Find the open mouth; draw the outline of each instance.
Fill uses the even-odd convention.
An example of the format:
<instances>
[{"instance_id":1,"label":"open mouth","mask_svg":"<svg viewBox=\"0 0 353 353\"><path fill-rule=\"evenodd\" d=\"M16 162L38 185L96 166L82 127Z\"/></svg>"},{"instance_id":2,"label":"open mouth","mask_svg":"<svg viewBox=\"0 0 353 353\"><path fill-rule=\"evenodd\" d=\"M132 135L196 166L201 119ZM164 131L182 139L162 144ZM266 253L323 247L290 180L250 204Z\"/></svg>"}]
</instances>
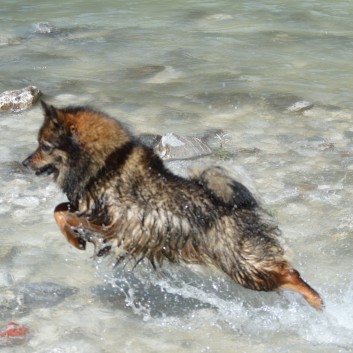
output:
<instances>
[{"instance_id":1,"label":"open mouth","mask_svg":"<svg viewBox=\"0 0 353 353\"><path fill-rule=\"evenodd\" d=\"M36 170L35 174L38 176L41 175L49 175L53 174L56 170L55 166L52 164L48 164Z\"/></svg>"}]
</instances>

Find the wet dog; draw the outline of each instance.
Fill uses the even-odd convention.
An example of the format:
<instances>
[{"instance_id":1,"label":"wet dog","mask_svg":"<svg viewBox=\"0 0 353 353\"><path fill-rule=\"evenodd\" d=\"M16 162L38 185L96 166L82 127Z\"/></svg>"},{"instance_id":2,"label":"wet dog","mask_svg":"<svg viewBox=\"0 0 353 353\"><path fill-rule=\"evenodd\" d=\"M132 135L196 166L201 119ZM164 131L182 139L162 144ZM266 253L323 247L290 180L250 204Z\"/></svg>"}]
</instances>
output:
<instances>
[{"instance_id":1,"label":"wet dog","mask_svg":"<svg viewBox=\"0 0 353 353\"><path fill-rule=\"evenodd\" d=\"M175 175L168 170L153 150L139 142L116 120L102 113L86 107L68 107L60 109L42 102L45 118L38 135L39 148L22 163L40 175L53 175L55 181L67 196L69 202L58 205L53 214L62 233L72 245L79 249L85 249L87 241L93 243L98 256L114 252L118 262L126 258L134 259L138 263L146 257L154 267L160 266L163 261L193 263L215 266L224 272L237 283L247 288L260 291L287 289L300 293L314 308L321 309L323 303L318 293L309 286L287 260L279 239L279 229L268 218L248 189L230 177L224 168L212 167L196 173L187 179Z\"/></svg>"}]
</instances>

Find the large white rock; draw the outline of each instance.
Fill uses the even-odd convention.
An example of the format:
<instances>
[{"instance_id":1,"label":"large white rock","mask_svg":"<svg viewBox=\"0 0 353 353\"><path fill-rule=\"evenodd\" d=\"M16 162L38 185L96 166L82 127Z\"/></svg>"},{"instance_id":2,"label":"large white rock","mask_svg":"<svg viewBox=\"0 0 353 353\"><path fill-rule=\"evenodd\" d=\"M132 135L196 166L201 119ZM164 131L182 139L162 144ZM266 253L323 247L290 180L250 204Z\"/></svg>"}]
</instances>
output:
<instances>
[{"instance_id":1,"label":"large white rock","mask_svg":"<svg viewBox=\"0 0 353 353\"><path fill-rule=\"evenodd\" d=\"M7 91L0 94L0 110L4 110L19 111L24 110L29 108L40 98L41 92L37 87L33 86L29 86L19 90Z\"/></svg>"}]
</instances>

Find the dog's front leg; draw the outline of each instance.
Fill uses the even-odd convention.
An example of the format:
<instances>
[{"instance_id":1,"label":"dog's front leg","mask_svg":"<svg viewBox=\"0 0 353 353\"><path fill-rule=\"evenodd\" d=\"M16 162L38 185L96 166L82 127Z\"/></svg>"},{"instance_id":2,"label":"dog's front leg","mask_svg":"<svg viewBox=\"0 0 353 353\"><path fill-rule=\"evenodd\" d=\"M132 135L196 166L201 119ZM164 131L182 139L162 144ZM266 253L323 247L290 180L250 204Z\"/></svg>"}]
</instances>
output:
<instances>
[{"instance_id":1,"label":"dog's front leg","mask_svg":"<svg viewBox=\"0 0 353 353\"><path fill-rule=\"evenodd\" d=\"M84 228L87 227L87 220L83 217L79 217L74 211L69 203L61 203L55 208L54 213L54 217L62 233L66 238L69 243L75 247L81 250L85 250L86 246L86 242L80 235L76 229L80 227Z\"/></svg>"}]
</instances>

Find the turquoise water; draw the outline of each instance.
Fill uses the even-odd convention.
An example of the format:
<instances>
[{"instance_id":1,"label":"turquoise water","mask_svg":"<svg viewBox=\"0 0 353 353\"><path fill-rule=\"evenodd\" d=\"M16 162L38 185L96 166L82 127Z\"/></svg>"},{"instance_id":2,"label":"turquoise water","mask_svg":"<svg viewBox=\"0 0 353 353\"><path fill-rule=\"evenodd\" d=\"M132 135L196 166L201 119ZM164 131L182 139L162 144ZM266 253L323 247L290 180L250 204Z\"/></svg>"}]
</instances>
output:
<instances>
[{"instance_id":1,"label":"turquoise water","mask_svg":"<svg viewBox=\"0 0 353 353\"><path fill-rule=\"evenodd\" d=\"M312 100L351 107L352 63L352 36L353 26L350 15L353 5L348 2L312 1L280 4L276 1L251 2L211 1L201 4L196 1L134 1L128 2L110 1L81 1L55 3L39 1L3 1L1 7L1 36L4 40L15 37L19 40L13 45L1 47L2 55L1 65L2 75L1 86L3 90L22 85L26 82L36 83L46 94L71 93L89 93L104 103L122 100L138 103L153 98L155 104L167 104L172 100L183 101L188 94L208 91L213 92L228 91L265 95L269 93L288 92ZM132 79L126 72L129 68L143 65L164 65L174 68L176 77L162 87L152 87ZM36 31L38 24L46 22L57 28L49 35L42 35Z\"/></svg>"},{"instance_id":2,"label":"turquoise water","mask_svg":"<svg viewBox=\"0 0 353 353\"><path fill-rule=\"evenodd\" d=\"M133 132L174 133L184 135L217 127L224 130L223 144L230 158L210 157L200 163L223 163L253 189L280 225L287 244L293 251L293 261L302 274L323 296L327 306L323 313L315 313L301 299L292 294L258 293L239 288L217 273L198 268L166 268L166 276L160 277L143 265L132 274L121 269L113 276L109 262L98 263L90 257L92 248L83 253L70 248L61 237L52 217L54 206L65 199L49 179L36 177L26 172L17 164L33 150L42 118L39 106L21 113L0 112L0 214L2 247L0 251L0 322L17 321L30 327L32 335L26 343L2 351L47 353L134 352L290 352L353 352L352 207L353 187L353 130L352 126L353 40L352 3L344 1L205 1L29 1L3 0L0 5L0 92L35 85L41 89L45 99L57 105L90 104L124 121ZM39 300L26 303L18 289L21 284L50 282L77 289L76 293L53 307ZM195 161L169 164L177 172L184 173ZM293 103L307 101L310 107L293 113Z\"/></svg>"}]
</instances>

